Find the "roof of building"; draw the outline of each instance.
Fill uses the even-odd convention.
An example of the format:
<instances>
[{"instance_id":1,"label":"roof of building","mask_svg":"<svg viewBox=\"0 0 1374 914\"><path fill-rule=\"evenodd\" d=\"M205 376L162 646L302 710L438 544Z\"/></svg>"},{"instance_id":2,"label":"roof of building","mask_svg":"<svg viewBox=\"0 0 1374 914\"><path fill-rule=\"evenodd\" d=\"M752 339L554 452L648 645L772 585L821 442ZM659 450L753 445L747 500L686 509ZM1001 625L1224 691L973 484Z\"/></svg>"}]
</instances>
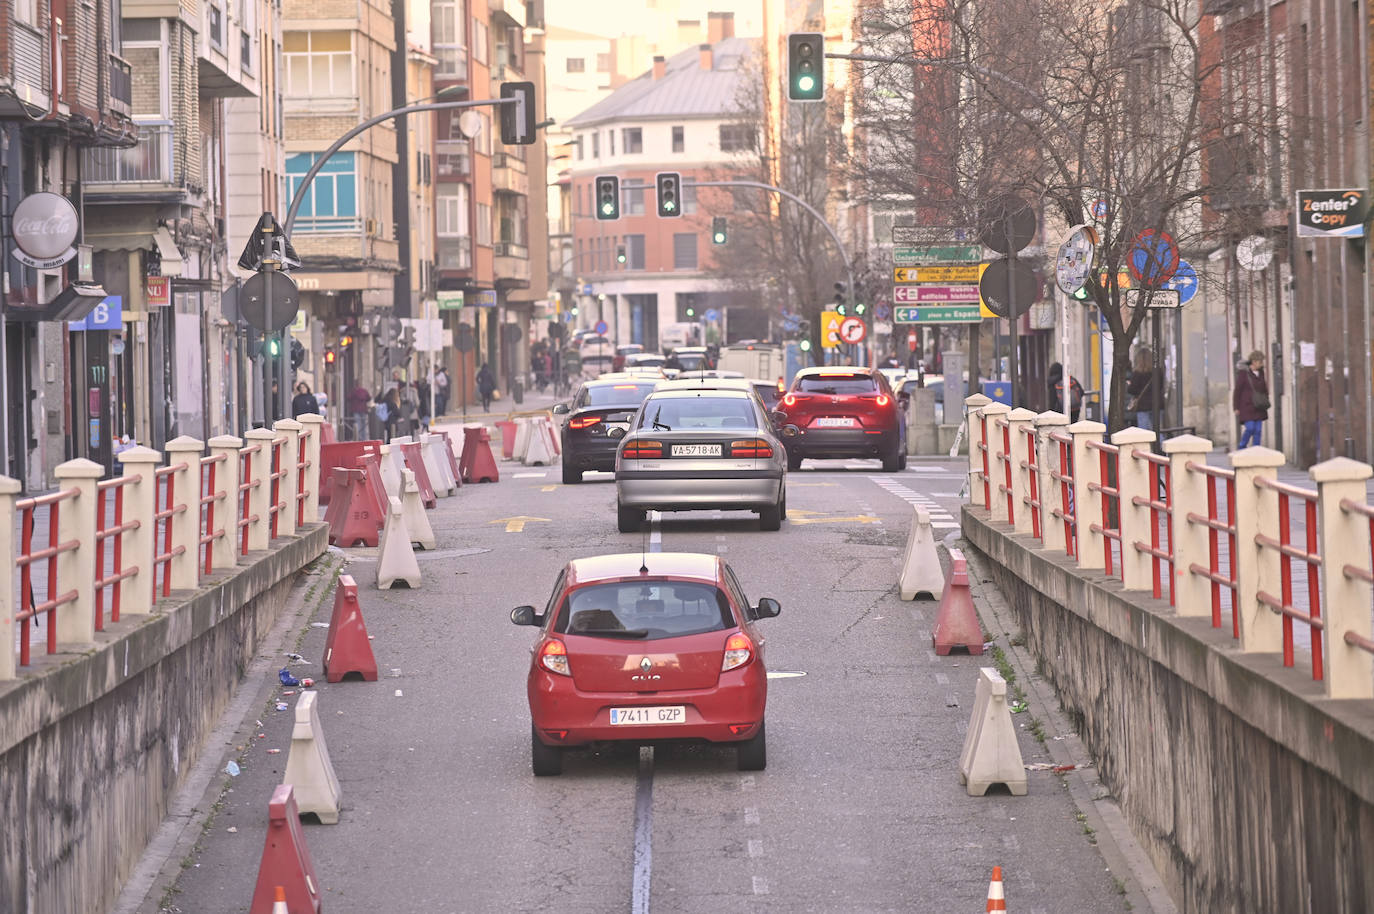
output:
<instances>
[{"instance_id":1,"label":"roof of building","mask_svg":"<svg viewBox=\"0 0 1374 914\"><path fill-rule=\"evenodd\" d=\"M563 26L548 24L545 31L547 42L570 41L611 41L609 36Z\"/></svg>"},{"instance_id":2,"label":"roof of building","mask_svg":"<svg viewBox=\"0 0 1374 914\"><path fill-rule=\"evenodd\" d=\"M722 116L734 111L738 103L739 86L746 74L742 67L743 60L760 46L760 39L732 37L723 39L712 46L712 69L706 70L701 67L699 46L694 46L667 58L665 75L655 81L651 68L566 122L565 126L582 127L611 120L640 119L653 117Z\"/></svg>"}]
</instances>

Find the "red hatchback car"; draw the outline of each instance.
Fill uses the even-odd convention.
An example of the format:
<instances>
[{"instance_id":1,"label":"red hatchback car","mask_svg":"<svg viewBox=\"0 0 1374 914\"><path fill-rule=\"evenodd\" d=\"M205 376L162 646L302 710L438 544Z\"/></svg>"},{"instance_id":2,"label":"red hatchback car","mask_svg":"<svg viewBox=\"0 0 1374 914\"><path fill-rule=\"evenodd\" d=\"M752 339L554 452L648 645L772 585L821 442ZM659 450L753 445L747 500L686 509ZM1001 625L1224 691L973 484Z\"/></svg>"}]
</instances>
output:
<instances>
[{"instance_id":1,"label":"red hatchback car","mask_svg":"<svg viewBox=\"0 0 1374 914\"><path fill-rule=\"evenodd\" d=\"M885 471L892 472L905 468L907 459L906 393L895 393L879 369L859 367L812 367L800 370L773 413L787 449L789 470L797 470L804 458L880 458Z\"/></svg>"},{"instance_id":2,"label":"red hatchback car","mask_svg":"<svg viewBox=\"0 0 1374 914\"><path fill-rule=\"evenodd\" d=\"M510 616L515 624L539 627L526 686L532 721L532 765L535 776L560 775L564 749L617 741L644 743L671 740L697 740L736 744L739 770L761 770L766 766L765 719L767 680L763 657L764 641L753 623L779 614L779 603L766 597L750 605L732 569L719 556L687 553L634 553L574 559L560 573L543 614L530 605L517 607Z\"/></svg>"}]
</instances>

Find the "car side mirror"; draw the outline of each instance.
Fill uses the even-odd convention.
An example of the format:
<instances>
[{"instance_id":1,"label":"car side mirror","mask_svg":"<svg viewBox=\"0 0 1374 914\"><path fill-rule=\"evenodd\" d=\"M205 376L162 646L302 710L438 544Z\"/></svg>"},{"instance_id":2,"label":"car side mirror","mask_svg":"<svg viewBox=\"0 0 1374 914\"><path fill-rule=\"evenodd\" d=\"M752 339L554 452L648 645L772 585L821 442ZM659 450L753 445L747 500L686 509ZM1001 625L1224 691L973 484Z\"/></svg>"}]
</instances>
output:
<instances>
[{"instance_id":1,"label":"car side mirror","mask_svg":"<svg viewBox=\"0 0 1374 914\"><path fill-rule=\"evenodd\" d=\"M515 625L526 626L536 626L540 623L534 606L528 605L523 605L515 608L511 613L511 620Z\"/></svg>"},{"instance_id":2,"label":"car side mirror","mask_svg":"<svg viewBox=\"0 0 1374 914\"><path fill-rule=\"evenodd\" d=\"M772 598L764 597L759 599L757 606L754 609L755 618L770 618L778 616L781 610L779 602Z\"/></svg>"},{"instance_id":3,"label":"car side mirror","mask_svg":"<svg viewBox=\"0 0 1374 914\"><path fill-rule=\"evenodd\" d=\"M784 426L781 431L783 436L788 438L797 437L802 433L799 427L793 424L789 424Z\"/></svg>"},{"instance_id":4,"label":"car side mirror","mask_svg":"<svg viewBox=\"0 0 1374 914\"><path fill-rule=\"evenodd\" d=\"M560 403L553 406L552 413L557 414L565 414L571 411L567 403Z\"/></svg>"},{"instance_id":5,"label":"car side mirror","mask_svg":"<svg viewBox=\"0 0 1374 914\"><path fill-rule=\"evenodd\" d=\"M903 391L898 396L899 403L901 407L906 408L910 402L911 397L909 392Z\"/></svg>"},{"instance_id":6,"label":"car side mirror","mask_svg":"<svg viewBox=\"0 0 1374 914\"><path fill-rule=\"evenodd\" d=\"M770 414L772 421L776 424L781 424L787 421L787 414L783 411L775 408Z\"/></svg>"}]
</instances>

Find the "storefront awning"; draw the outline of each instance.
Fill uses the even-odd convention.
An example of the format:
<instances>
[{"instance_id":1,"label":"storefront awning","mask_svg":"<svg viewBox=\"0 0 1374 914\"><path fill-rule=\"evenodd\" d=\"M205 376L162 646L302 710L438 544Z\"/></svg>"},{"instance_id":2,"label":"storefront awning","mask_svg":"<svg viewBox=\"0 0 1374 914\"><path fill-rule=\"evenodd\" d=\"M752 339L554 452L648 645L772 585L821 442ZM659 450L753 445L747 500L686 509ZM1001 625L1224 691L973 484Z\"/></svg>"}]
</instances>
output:
<instances>
[{"instance_id":1,"label":"storefront awning","mask_svg":"<svg viewBox=\"0 0 1374 914\"><path fill-rule=\"evenodd\" d=\"M161 259L160 275L170 277L178 277L184 275L184 259L169 230L166 226L159 225L154 229L153 238Z\"/></svg>"},{"instance_id":2,"label":"storefront awning","mask_svg":"<svg viewBox=\"0 0 1374 914\"><path fill-rule=\"evenodd\" d=\"M94 283L71 283L49 303L35 306L6 306L5 317L9 320L34 322L41 321L78 321L83 319L108 295L103 287Z\"/></svg>"}]
</instances>

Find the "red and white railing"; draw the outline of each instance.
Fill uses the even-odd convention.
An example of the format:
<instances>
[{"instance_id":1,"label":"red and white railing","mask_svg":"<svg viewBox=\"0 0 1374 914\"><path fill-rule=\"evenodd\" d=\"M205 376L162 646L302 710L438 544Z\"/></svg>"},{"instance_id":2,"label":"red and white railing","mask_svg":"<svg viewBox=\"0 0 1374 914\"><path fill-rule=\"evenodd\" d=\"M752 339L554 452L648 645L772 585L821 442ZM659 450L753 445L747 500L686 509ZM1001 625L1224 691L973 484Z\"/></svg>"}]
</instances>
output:
<instances>
[{"instance_id":1,"label":"red and white railing","mask_svg":"<svg viewBox=\"0 0 1374 914\"><path fill-rule=\"evenodd\" d=\"M99 631L129 615L147 614L174 592L195 589L205 577L231 567L251 551L268 549L274 536L289 536L318 513L321 417L308 415L245 434L246 442L226 435L204 443L184 436L167 443L166 455L140 446L119 453L124 475L104 480L102 467L88 460L72 460L56 468L57 492L20 500L18 481L0 477L0 639L0 680L12 679L31 663L34 634L40 634L47 654L57 654L60 645L90 646Z\"/></svg>"},{"instance_id":2,"label":"red and white railing","mask_svg":"<svg viewBox=\"0 0 1374 914\"><path fill-rule=\"evenodd\" d=\"M1208 465L1212 442L1189 434L1163 441L1157 454L1155 432L1128 427L1107 438L1102 423L1085 421L1070 425L1064 415L1014 410L978 395L968 399L970 502L995 521L1035 540L1048 552L1072 558L1080 569L1105 572L1129 591L1145 591L1172 606L1179 615L1209 618L1214 629L1228 628L1242 651L1280 654L1287 667L1300 667L1336 698L1374 698L1374 513L1365 488L1374 468L1342 457L1311 468L1312 489L1279 481L1283 455L1260 447L1229 454L1230 467Z\"/></svg>"}]
</instances>

